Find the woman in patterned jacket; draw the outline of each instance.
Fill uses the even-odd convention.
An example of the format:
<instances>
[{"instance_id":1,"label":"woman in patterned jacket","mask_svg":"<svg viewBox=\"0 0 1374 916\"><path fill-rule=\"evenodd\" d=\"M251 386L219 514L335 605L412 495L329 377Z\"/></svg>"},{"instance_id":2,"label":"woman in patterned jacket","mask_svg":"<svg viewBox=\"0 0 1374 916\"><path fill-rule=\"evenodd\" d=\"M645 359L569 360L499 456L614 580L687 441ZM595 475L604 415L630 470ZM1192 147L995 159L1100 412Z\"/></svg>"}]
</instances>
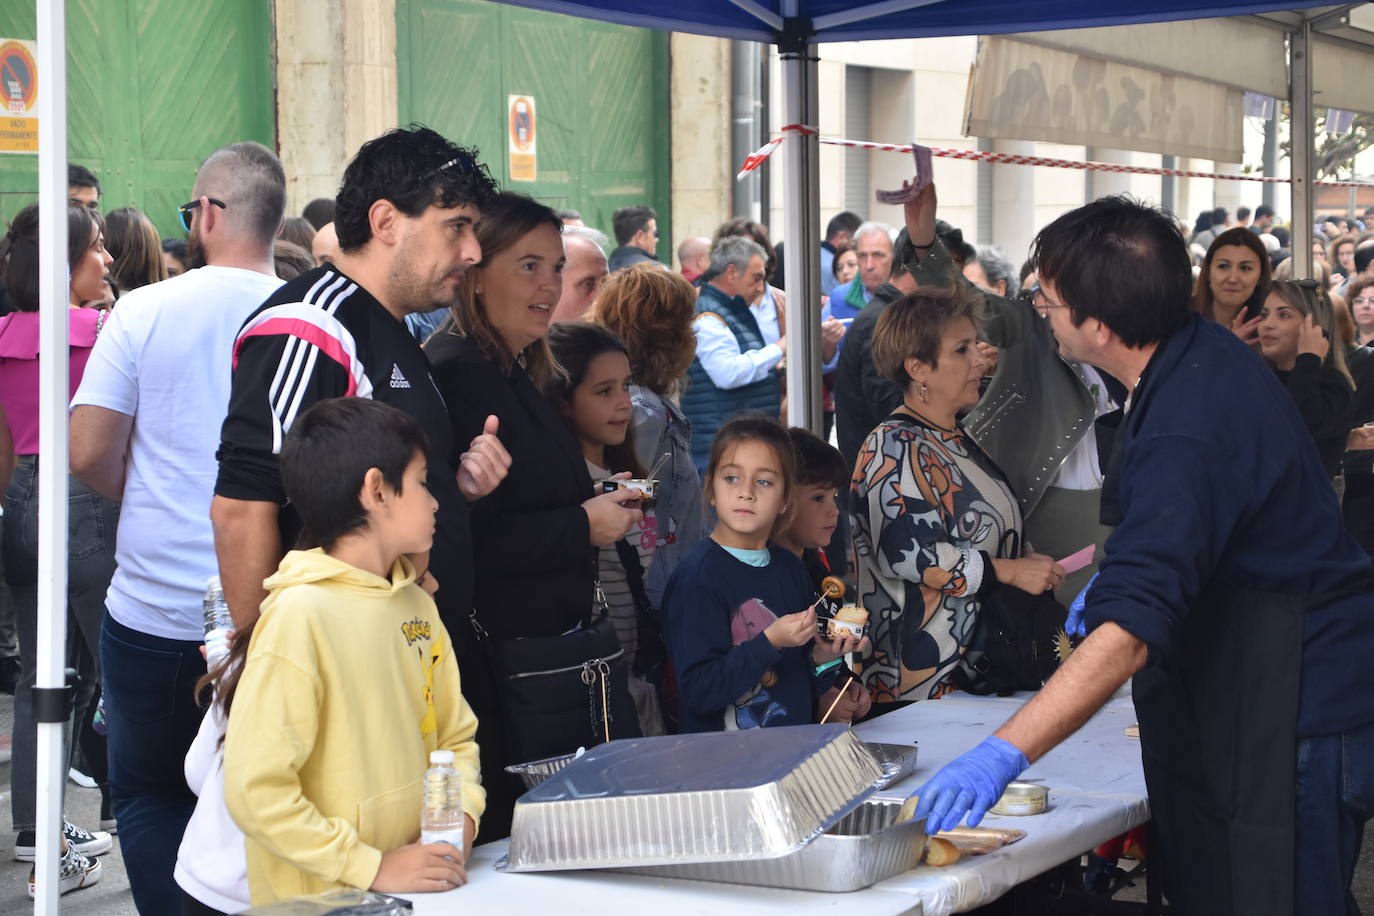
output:
<instances>
[{"instance_id":1,"label":"woman in patterned jacket","mask_svg":"<svg viewBox=\"0 0 1374 916\"><path fill-rule=\"evenodd\" d=\"M887 308L875 327L871 354L876 370L904 389L903 403L869 434L859 454L851 486L850 507L860 602L870 612L872 651L860 660L860 675L877 705L909 702L942 696L975 631L981 596L996 582L1004 582L1030 593L1048 591L1062 582L1064 571L1049 557L1022 551L1022 521L1017 502L1003 474L960 427L957 415L976 402L987 362L974 344L982 310L982 296L962 287L951 289L918 289Z\"/></svg>"}]
</instances>

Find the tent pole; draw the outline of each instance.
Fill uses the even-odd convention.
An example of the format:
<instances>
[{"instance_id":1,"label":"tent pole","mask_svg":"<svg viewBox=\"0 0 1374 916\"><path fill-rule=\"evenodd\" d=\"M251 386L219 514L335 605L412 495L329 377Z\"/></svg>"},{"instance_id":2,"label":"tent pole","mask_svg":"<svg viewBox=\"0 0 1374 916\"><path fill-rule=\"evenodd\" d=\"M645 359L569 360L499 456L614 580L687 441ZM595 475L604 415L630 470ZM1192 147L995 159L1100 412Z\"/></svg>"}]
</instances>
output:
<instances>
[{"instance_id":1,"label":"tent pole","mask_svg":"<svg viewBox=\"0 0 1374 916\"><path fill-rule=\"evenodd\" d=\"M1311 57L1312 21L1304 17L1302 25L1289 35L1291 119L1290 123L1291 165L1291 251L1294 262L1293 276L1297 279L1307 279L1313 276L1312 246L1313 234L1313 211L1312 190L1315 135L1312 106L1312 64Z\"/></svg>"},{"instance_id":2,"label":"tent pole","mask_svg":"<svg viewBox=\"0 0 1374 916\"><path fill-rule=\"evenodd\" d=\"M819 321L819 217L818 138L813 132L792 132L782 147L785 165L784 234L788 249L785 260L787 373L786 371L787 424L807 428L820 436L823 430L820 377L821 355ZM815 44L801 43L781 52L783 88L783 125L818 126L818 58Z\"/></svg>"},{"instance_id":3,"label":"tent pole","mask_svg":"<svg viewBox=\"0 0 1374 916\"><path fill-rule=\"evenodd\" d=\"M39 485L36 689L65 687L68 504L67 495L68 443L68 376L67 139L66 18L65 0L37 0L37 48L43 81L38 91L40 232L39 237L40 368ZM58 859L62 820L62 790L68 767L63 757L63 722L37 722L36 888L34 913L55 916L60 906Z\"/></svg>"}]
</instances>

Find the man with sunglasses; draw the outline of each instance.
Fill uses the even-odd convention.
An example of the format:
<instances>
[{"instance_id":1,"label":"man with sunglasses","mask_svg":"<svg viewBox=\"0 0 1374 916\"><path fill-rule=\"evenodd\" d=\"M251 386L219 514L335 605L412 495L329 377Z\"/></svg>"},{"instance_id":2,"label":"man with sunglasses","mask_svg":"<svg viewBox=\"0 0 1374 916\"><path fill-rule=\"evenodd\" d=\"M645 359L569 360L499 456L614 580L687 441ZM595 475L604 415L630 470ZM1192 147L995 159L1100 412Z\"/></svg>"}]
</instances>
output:
<instances>
[{"instance_id":1,"label":"man with sunglasses","mask_svg":"<svg viewBox=\"0 0 1374 916\"><path fill-rule=\"evenodd\" d=\"M258 143L237 143L214 152L200 165L189 202L180 208L197 269L126 294L105 322L73 402L70 430L72 471L103 496L123 502L116 540L117 568L108 590L101 642L101 663L110 759L109 779L125 864L136 903L142 913L181 912L181 898L172 875L182 834L197 800L185 783L182 763L203 718L193 688L205 671L202 603L208 577L218 571L208 512L217 467L214 455L228 398L231 349L241 323L281 284L273 269L273 242L285 214L285 175L277 156Z\"/></svg>"},{"instance_id":2,"label":"man with sunglasses","mask_svg":"<svg viewBox=\"0 0 1374 916\"><path fill-rule=\"evenodd\" d=\"M1103 485L1102 521L1113 528L1099 572L1071 611L1068 628L1087 637L1040 691L990 738L943 768L921 790L917 816L928 815L930 830L950 828L968 812L974 825L1012 779L1079 728L1130 677L1156 836L1149 853L1175 913L1266 914L1357 912L1349 888L1374 790L1374 693L1368 689L1367 664L1374 651L1374 600L1369 559L1344 528L1338 498L1292 399L1266 365L1229 330L1190 311L1190 255L1166 213L1114 196L1067 213L1039 233L1032 256L1042 284L1037 306L1049 322L1063 356L1097 366L1127 386L1128 394Z\"/></svg>"}]
</instances>

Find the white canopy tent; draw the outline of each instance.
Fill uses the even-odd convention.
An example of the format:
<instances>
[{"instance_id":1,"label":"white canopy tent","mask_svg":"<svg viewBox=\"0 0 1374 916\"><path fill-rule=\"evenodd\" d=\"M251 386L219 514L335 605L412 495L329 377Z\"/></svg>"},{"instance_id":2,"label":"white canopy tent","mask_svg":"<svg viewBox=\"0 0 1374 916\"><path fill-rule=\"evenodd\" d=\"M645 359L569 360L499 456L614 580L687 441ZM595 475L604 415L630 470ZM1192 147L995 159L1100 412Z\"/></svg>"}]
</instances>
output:
<instances>
[{"instance_id":1,"label":"white canopy tent","mask_svg":"<svg viewBox=\"0 0 1374 916\"><path fill-rule=\"evenodd\" d=\"M39 720L36 913L55 914L59 911L58 846L62 820L60 788L68 767L62 756L63 663L66 637L68 417L68 329L66 309L54 305L67 301L66 220L67 105L65 0L37 0L37 47L45 78L39 97L40 302L44 304L40 340L40 440L44 445L39 477L42 505L39 524L38 649L36 711L48 710ZM817 124L817 42L1059 29L1283 11L1294 3L1247 0L1211 0L1206 7L1187 8L1175 0L1105 0L1089 6L1070 0L1052 0L1032 6L1018 0L683 0L667 5L653 0L504 0L517 5L640 26L696 32L779 44L784 70L784 125ZM784 236L795 255L786 259L786 284L794 319L787 322L789 423L820 429L819 328L809 318L809 303L817 301L818 199L818 145L815 133L797 132L783 145L787 182ZM1312 134L1312 43L1314 30L1329 28L1336 37L1348 40L1348 6L1272 14L1290 29L1292 122ZM1293 214L1310 216L1311 144L1294 144ZM1293 249L1298 276L1310 276L1310 222L1302 217L1294 222Z\"/></svg>"}]
</instances>

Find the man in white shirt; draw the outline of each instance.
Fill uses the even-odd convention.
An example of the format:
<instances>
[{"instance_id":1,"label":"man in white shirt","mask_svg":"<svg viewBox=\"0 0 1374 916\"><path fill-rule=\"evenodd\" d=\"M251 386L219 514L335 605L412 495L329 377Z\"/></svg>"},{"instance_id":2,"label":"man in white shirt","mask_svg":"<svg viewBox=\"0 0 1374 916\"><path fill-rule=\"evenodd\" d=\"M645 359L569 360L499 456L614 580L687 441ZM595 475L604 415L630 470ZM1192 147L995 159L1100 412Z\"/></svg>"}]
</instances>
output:
<instances>
[{"instance_id":1,"label":"man in white shirt","mask_svg":"<svg viewBox=\"0 0 1374 916\"><path fill-rule=\"evenodd\" d=\"M285 211L285 176L276 155L258 143L238 143L216 151L202 163L182 220L190 222L189 254L194 270L123 296L101 332L74 400L71 422L71 470L94 490L123 503L116 544L117 570L110 586L100 646L110 759L109 777L125 863L137 907L143 913L180 913L183 902L173 876L178 846L197 799L186 787L182 764L203 716L194 699L194 684L207 670L201 653L205 581L218 571L209 511L218 468L215 455L228 402L234 339L244 320L281 284L273 269L273 243Z\"/></svg>"},{"instance_id":2,"label":"man in white shirt","mask_svg":"<svg viewBox=\"0 0 1374 916\"><path fill-rule=\"evenodd\" d=\"M689 371L689 386L682 399L682 408L691 423L693 456L699 472L705 467L714 433L732 416L743 411L756 411L777 419L780 413L781 391L776 369L785 352L785 340L781 338L768 342L749 303L760 297L765 281L765 252L759 244L743 237L733 236L720 239L712 249L708 275L713 278L701 286L698 302L698 314L692 325L697 339L696 356Z\"/></svg>"}]
</instances>

